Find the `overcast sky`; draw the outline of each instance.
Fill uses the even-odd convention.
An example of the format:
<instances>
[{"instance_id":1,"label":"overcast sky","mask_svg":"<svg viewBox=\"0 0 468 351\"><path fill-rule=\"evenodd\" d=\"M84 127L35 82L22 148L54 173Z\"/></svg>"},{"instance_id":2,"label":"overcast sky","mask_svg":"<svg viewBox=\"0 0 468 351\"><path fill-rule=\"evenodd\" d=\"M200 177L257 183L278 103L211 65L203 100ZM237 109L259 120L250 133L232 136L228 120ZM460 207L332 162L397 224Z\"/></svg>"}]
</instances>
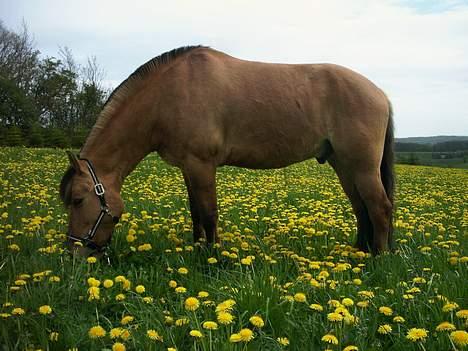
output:
<instances>
[{"instance_id":1,"label":"overcast sky","mask_svg":"<svg viewBox=\"0 0 468 351\"><path fill-rule=\"evenodd\" d=\"M70 0L66 1L44 0L0 0L0 20L12 30L18 30L24 18L43 55L57 56L59 46L68 46L79 63L85 63L88 56L96 56L99 63L105 70L107 83L114 88L140 65L149 59L175 47L199 44L207 45L240 58L262 61L292 63L330 62L347 66L369 77L388 94L394 105L397 136L468 135L468 1L449 0L445 1L425 0L408 1L398 0L306 0L302 1L250 0L212 0L120 1Z\"/></svg>"}]
</instances>

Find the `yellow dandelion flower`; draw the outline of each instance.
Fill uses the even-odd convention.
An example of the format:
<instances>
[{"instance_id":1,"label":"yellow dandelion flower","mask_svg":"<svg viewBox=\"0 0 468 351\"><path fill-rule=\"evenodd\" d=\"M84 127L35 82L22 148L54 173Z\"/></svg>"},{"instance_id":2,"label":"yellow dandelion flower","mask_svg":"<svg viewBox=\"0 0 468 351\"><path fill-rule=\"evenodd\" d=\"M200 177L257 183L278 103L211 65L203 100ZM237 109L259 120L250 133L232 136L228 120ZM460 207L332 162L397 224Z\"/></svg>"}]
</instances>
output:
<instances>
[{"instance_id":1,"label":"yellow dandelion flower","mask_svg":"<svg viewBox=\"0 0 468 351\"><path fill-rule=\"evenodd\" d=\"M124 294L120 293L121 294L117 294L115 297L116 302L117 301L121 301L125 300L126 296Z\"/></svg>"},{"instance_id":2,"label":"yellow dandelion flower","mask_svg":"<svg viewBox=\"0 0 468 351\"><path fill-rule=\"evenodd\" d=\"M344 298L342 301L342 304L347 307L353 306L354 305L354 301L352 299L348 298Z\"/></svg>"},{"instance_id":3,"label":"yellow dandelion flower","mask_svg":"<svg viewBox=\"0 0 468 351\"><path fill-rule=\"evenodd\" d=\"M451 323L446 321L441 323L436 327L436 331L451 331L456 330L456 327Z\"/></svg>"},{"instance_id":4,"label":"yellow dandelion flower","mask_svg":"<svg viewBox=\"0 0 468 351\"><path fill-rule=\"evenodd\" d=\"M359 351L358 347L353 345L350 345L346 347L342 350L345 351Z\"/></svg>"},{"instance_id":5,"label":"yellow dandelion flower","mask_svg":"<svg viewBox=\"0 0 468 351\"><path fill-rule=\"evenodd\" d=\"M163 342L163 338L156 330L150 329L151 330L147 330L147 337L152 340L156 341Z\"/></svg>"},{"instance_id":6,"label":"yellow dandelion flower","mask_svg":"<svg viewBox=\"0 0 468 351\"><path fill-rule=\"evenodd\" d=\"M428 334L426 329L420 328L411 328L407 333L406 338L414 342L423 342L427 336Z\"/></svg>"},{"instance_id":7,"label":"yellow dandelion flower","mask_svg":"<svg viewBox=\"0 0 468 351\"><path fill-rule=\"evenodd\" d=\"M380 325L377 330L378 333L384 335L391 333L392 329L392 327L388 324L382 324L384 325Z\"/></svg>"},{"instance_id":8,"label":"yellow dandelion flower","mask_svg":"<svg viewBox=\"0 0 468 351\"><path fill-rule=\"evenodd\" d=\"M25 314L25 310L22 308L16 307L18 308L14 308L11 313L13 315L23 315Z\"/></svg>"},{"instance_id":9,"label":"yellow dandelion flower","mask_svg":"<svg viewBox=\"0 0 468 351\"><path fill-rule=\"evenodd\" d=\"M458 330L451 332L450 337L450 339L458 346L462 348L466 346L468 346L468 332L463 330Z\"/></svg>"},{"instance_id":10,"label":"yellow dandelion flower","mask_svg":"<svg viewBox=\"0 0 468 351\"><path fill-rule=\"evenodd\" d=\"M104 337L106 334L106 332L104 328L98 325L99 326L94 326L89 329L88 334L90 338L94 339Z\"/></svg>"},{"instance_id":11,"label":"yellow dandelion flower","mask_svg":"<svg viewBox=\"0 0 468 351\"><path fill-rule=\"evenodd\" d=\"M332 322L341 322L343 320L343 316L342 315L338 313L332 312L327 315L327 319Z\"/></svg>"},{"instance_id":12,"label":"yellow dandelion flower","mask_svg":"<svg viewBox=\"0 0 468 351\"><path fill-rule=\"evenodd\" d=\"M125 351L126 349L125 345L119 342L117 342L112 345L112 351Z\"/></svg>"},{"instance_id":13,"label":"yellow dandelion flower","mask_svg":"<svg viewBox=\"0 0 468 351\"><path fill-rule=\"evenodd\" d=\"M296 293L294 296L294 300L297 302L303 303L301 302L306 302L307 299L305 294L303 293Z\"/></svg>"},{"instance_id":14,"label":"yellow dandelion flower","mask_svg":"<svg viewBox=\"0 0 468 351\"><path fill-rule=\"evenodd\" d=\"M468 319L468 310L464 309L465 310L461 310L457 312L456 311L456 316L461 319Z\"/></svg>"},{"instance_id":15,"label":"yellow dandelion flower","mask_svg":"<svg viewBox=\"0 0 468 351\"><path fill-rule=\"evenodd\" d=\"M248 328L244 328L240 330L239 333L238 333L241 339L241 341L245 342L249 342L250 341L254 338L254 334L253 331Z\"/></svg>"},{"instance_id":16,"label":"yellow dandelion flower","mask_svg":"<svg viewBox=\"0 0 468 351\"><path fill-rule=\"evenodd\" d=\"M212 321L205 321L204 323L203 321L202 327L205 329L212 330L216 330L218 328L218 324L216 322Z\"/></svg>"},{"instance_id":17,"label":"yellow dandelion flower","mask_svg":"<svg viewBox=\"0 0 468 351\"><path fill-rule=\"evenodd\" d=\"M38 310L40 314L47 315L47 314L51 314L52 312L52 308L48 305L42 305L44 306L40 306Z\"/></svg>"},{"instance_id":18,"label":"yellow dandelion flower","mask_svg":"<svg viewBox=\"0 0 468 351\"><path fill-rule=\"evenodd\" d=\"M219 323L224 325L228 325L232 323L234 319L234 317L231 313L227 312L219 312L217 315L217 319Z\"/></svg>"},{"instance_id":19,"label":"yellow dandelion flower","mask_svg":"<svg viewBox=\"0 0 468 351\"><path fill-rule=\"evenodd\" d=\"M182 267L178 269L178 273L181 274L185 275L188 274L188 269L184 267Z\"/></svg>"},{"instance_id":20,"label":"yellow dandelion flower","mask_svg":"<svg viewBox=\"0 0 468 351\"><path fill-rule=\"evenodd\" d=\"M201 291L198 293L198 297L201 298L205 298L209 296L209 293L205 291Z\"/></svg>"},{"instance_id":21,"label":"yellow dandelion flower","mask_svg":"<svg viewBox=\"0 0 468 351\"><path fill-rule=\"evenodd\" d=\"M125 316L121 319L121 323L122 325L126 325L130 323L134 320L134 317L132 316Z\"/></svg>"},{"instance_id":22,"label":"yellow dandelion flower","mask_svg":"<svg viewBox=\"0 0 468 351\"><path fill-rule=\"evenodd\" d=\"M114 284L114 282L110 279L106 279L105 281L104 279L103 286L108 289L109 288L111 288Z\"/></svg>"},{"instance_id":23,"label":"yellow dandelion flower","mask_svg":"<svg viewBox=\"0 0 468 351\"><path fill-rule=\"evenodd\" d=\"M323 342L331 344L336 345L338 344L338 340L335 335L329 334L325 334L321 339Z\"/></svg>"},{"instance_id":24,"label":"yellow dandelion flower","mask_svg":"<svg viewBox=\"0 0 468 351\"><path fill-rule=\"evenodd\" d=\"M240 335L241 334L235 333L230 336L229 341L235 343L242 341L242 339Z\"/></svg>"},{"instance_id":25,"label":"yellow dandelion flower","mask_svg":"<svg viewBox=\"0 0 468 351\"><path fill-rule=\"evenodd\" d=\"M184 303L185 307L186 310L190 311L194 311L198 309L200 305L200 303L198 299L194 297L190 297L186 299Z\"/></svg>"},{"instance_id":26,"label":"yellow dandelion flower","mask_svg":"<svg viewBox=\"0 0 468 351\"><path fill-rule=\"evenodd\" d=\"M280 345L284 346L288 346L290 343L288 338L286 337L278 337L277 340Z\"/></svg>"},{"instance_id":27,"label":"yellow dandelion flower","mask_svg":"<svg viewBox=\"0 0 468 351\"><path fill-rule=\"evenodd\" d=\"M146 291L144 286L142 285L138 285L135 287L135 291L139 294L141 294L144 293Z\"/></svg>"},{"instance_id":28,"label":"yellow dandelion flower","mask_svg":"<svg viewBox=\"0 0 468 351\"><path fill-rule=\"evenodd\" d=\"M215 264L219 261L215 258L213 257L209 257L211 258L207 258L209 259L207 260L209 264Z\"/></svg>"},{"instance_id":29,"label":"yellow dandelion flower","mask_svg":"<svg viewBox=\"0 0 468 351\"><path fill-rule=\"evenodd\" d=\"M97 258L93 256L91 256L87 258L87 262L90 264L93 264L97 262Z\"/></svg>"},{"instance_id":30,"label":"yellow dandelion flower","mask_svg":"<svg viewBox=\"0 0 468 351\"><path fill-rule=\"evenodd\" d=\"M265 324L263 320L260 316L256 315L255 315L251 317L250 318L249 320L251 324L258 328L262 328Z\"/></svg>"},{"instance_id":31,"label":"yellow dandelion flower","mask_svg":"<svg viewBox=\"0 0 468 351\"><path fill-rule=\"evenodd\" d=\"M309 307L313 310L320 312L323 311L323 307L321 305L317 304L311 304Z\"/></svg>"},{"instance_id":32,"label":"yellow dandelion flower","mask_svg":"<svg viewBox=\"0 0 468 351\"><path fill-rule=\"evenodd\" d=\"M184 287L180 286L176 288L175 291L177 293L181 294L186 293L187 289Z\"/></svg>"},{"instance_id":33,"label":"yellow dandelion flower","mask_svg":"<svg viewBox=\"0 0 468 351\"><path fill-rule=\"evenodd\" d=\"M191 336L197 338L202 338L203 336L203 334L198 330L191 330L189 334Z\"/></svg>"},{"instance_id":34,"label":"yellow dandelion flower","mask_svg":"<svg viewBox=\"0 0 468 351\"><path fill-rule=\"evenodd\" d=\"M404 323L405 321L406 320L402 317L400 316L396 316L393 318L393 322L398 323Z\"/></svg>"},{"instance_id":35,"label":"yellow dandelion flower","mask_svg":"<svg viewBox=\"0 0 468 351\"><path fill-rule=\"evenodd\" d=\"M389 307L385 306L381 306L380 308L379 306L379 312L387 316L391 316L393 314L393 310Z\"/></svg>"}]
</instances>

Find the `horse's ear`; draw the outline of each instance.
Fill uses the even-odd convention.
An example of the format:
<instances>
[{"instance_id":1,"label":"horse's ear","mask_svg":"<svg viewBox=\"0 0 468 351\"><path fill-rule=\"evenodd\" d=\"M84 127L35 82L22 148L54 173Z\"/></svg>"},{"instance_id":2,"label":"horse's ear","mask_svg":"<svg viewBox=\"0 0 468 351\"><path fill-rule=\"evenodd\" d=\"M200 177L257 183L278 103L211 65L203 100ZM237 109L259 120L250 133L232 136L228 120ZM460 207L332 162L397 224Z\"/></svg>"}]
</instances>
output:
<instances>
[{"instance_id":1,"label":"horse's ear","mask_svg":"<svg viewBox=\"0 0 468 351\"><path fill-rule=\"evenodd\" d=\"M70 162L72 168L78 173L83 173L83 170L76 155L70 151L67 150L66 152Z\"/></svg>"}]
</instances>

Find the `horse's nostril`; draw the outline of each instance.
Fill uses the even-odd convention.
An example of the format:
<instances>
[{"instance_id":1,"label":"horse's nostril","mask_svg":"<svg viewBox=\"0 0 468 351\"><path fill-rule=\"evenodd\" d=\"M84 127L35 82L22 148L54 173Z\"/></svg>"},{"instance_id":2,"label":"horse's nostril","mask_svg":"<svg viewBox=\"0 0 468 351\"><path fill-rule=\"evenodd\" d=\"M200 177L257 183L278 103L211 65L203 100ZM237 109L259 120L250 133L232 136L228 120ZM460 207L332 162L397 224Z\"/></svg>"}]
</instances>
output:
<instances>
[{"instance_id":1,"label":"horse's nostril","mask_svg":"<svg viewBox=\"0 0 468 351\"><path fill-rule=\"evenodd\" d=\"M112 219L114 224L117 224L119 222L120 218L116 216L113 216Z\"/></svg>"}]
</instances>

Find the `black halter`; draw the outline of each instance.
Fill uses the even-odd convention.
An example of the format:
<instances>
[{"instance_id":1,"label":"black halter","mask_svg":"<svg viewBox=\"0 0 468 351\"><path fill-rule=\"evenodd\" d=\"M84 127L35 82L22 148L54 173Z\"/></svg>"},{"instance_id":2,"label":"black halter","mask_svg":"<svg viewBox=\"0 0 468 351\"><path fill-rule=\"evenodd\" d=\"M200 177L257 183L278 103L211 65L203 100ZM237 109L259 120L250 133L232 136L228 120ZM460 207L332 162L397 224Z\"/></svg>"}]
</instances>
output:
<instances>
[{"instance_id":1,"label":"black halter","mask_svg":"<svg viewBox=\"0 0 468 351\"><path fill-rule=\"evenodd\" d=\"M87 159L80 158L81 160L86 161L89 172L93 180L94 184L94 189L95 193L99 199L100 205L101 210L95 222L88 232L84 237L80 237L76 236L69 232L68 232L67 236L69 240L76 242L80 242L83 246L98 252L100 253L106 250L110 241L110 240L105 244L101 246L92 241L104 217L107 215L111 217L114 223L118 223L120 217L113 216L107 203L104 196L105 192L104 186L99 180L93 167L92 163Z\"/></svg>"}]
</instances>

